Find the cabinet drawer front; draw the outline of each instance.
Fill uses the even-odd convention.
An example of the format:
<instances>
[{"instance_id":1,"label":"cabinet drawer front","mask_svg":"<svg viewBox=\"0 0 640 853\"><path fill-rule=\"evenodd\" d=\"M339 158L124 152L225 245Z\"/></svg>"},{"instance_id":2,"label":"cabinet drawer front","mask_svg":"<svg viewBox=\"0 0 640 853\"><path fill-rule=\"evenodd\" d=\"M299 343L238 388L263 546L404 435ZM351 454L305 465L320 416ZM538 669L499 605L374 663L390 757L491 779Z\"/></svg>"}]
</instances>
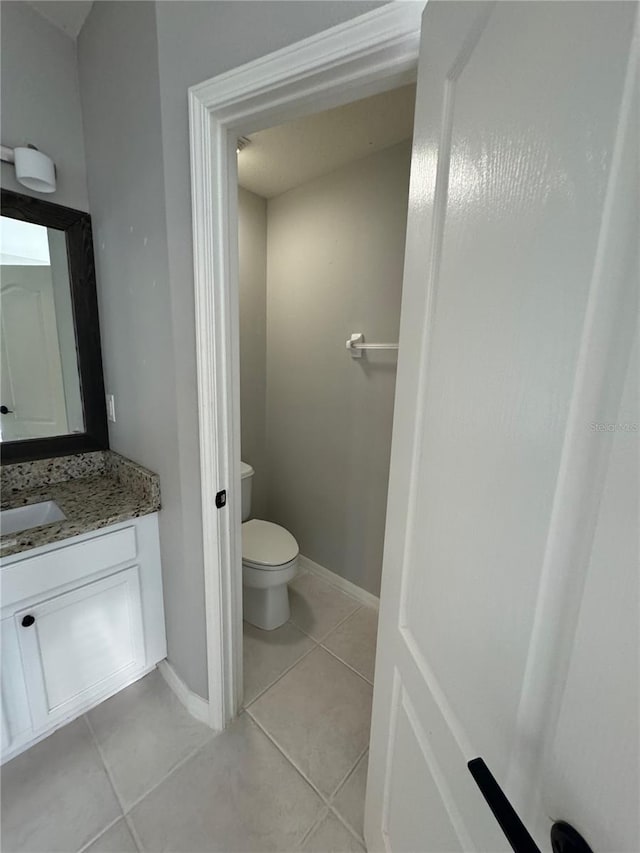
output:
<instances>
[{"instance_id":1,"label":"cabinet drawer front","mask_svg":"<svg viewBox=\"0 0 640 853\"><path fill-rule=\"evenodd\" d=\"M18 561L2 568L1 575L3 608L17 602L81 579L86 576L134 560L137 554L135 527L131 526L117 531L96 536L90 539L60 547L44 554Z\"/></svg>"},{"instance_id":2,"label":"cabinet drawer front","mask_svg":"<svg viewBox=\"0 0 640 853\"><path fill-rule=\"evenodd\" d=\"M145 667L145 658L138 567L132 567L20 611L15 616L34 728L42 728L68 715L76 708L114 689L129 679L132 673Z\"/></svg>"}]
</instances>

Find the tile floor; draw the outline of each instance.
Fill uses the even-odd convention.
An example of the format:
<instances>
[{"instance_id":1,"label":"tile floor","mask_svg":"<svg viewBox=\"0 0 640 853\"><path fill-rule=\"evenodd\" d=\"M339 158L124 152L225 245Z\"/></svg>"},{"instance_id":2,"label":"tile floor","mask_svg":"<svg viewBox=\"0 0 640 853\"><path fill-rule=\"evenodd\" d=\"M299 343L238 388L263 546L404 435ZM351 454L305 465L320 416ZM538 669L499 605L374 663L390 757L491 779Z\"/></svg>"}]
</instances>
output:
<instances>
[{"instance_id":1,"label":"tile floor","mask_svg":"<svg viewBox=\"0 0 640 853\"><path fill-rule=\"evenodd\" d=\"M245 624L245 711L225 732L216 736L186 713L156 671L57 732L2 768L2 853L22 851L121 853L172 851L176 853L298 851L309 853L363 853L362 831L377 613L308 573L297 578L290 587L292 620L278 630L266 633Z\"/></svg>"}]
</instances>

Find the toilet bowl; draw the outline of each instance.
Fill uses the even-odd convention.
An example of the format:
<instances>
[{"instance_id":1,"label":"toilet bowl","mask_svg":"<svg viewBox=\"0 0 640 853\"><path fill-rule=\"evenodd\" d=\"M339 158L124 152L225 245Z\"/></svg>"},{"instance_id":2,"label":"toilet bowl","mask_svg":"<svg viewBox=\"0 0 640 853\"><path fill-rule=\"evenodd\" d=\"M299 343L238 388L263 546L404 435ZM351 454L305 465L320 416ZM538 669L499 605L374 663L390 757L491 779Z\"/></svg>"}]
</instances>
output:
<instances>
[{"instance_id":1,"label":"toilet bowl","mask_svg":"<svg viewBox=\"0 0 640 853\"><path fill-rule=\"evenodd\" d=\"M273 630L289 620L290 610L287 584L296 576L299 550L297 542L290 532L279 525L260 519L249 519L251 498L251 483L254 472L250 465L242 462L242 564L243 586L243 614L245 621L264 630Z\"/></svg>"}]
</instances>

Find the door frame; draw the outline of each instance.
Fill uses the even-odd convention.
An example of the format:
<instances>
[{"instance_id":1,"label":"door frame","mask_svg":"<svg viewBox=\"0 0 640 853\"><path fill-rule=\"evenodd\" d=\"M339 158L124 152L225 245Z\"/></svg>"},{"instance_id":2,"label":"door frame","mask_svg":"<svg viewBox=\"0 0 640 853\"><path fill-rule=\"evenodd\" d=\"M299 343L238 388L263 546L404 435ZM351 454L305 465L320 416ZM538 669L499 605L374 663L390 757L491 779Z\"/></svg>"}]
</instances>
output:
<instances>
[{"instance_id":1,"label":"door frame","mask_svg":"<svg viewBox=\"0 0 640 853\"><path fill-rule=\"evenodd\" d=\"M190 145L197 373L209 708L208 723L220 731L237 715L242 703L242 624L241 529L238 231L236 138L412 82L416 74L422 13L426 0L411 0L384 6L189 88ZM221 511L215 508L216 493L226 489L229 500Z\"/></svg>"}]
</instances>

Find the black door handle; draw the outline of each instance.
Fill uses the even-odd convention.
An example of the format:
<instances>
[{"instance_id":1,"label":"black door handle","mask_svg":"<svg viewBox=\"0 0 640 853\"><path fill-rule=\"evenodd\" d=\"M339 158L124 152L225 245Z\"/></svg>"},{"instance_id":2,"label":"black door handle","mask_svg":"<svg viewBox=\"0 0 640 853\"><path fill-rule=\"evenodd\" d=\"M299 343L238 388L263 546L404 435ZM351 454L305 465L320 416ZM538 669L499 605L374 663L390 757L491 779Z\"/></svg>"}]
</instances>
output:
<instances>
[{"instance_id":1,"label":"black door handle","mask_svg":"<svg viewBox=\"0 0 640 853\"><path fill-rule=\"evenodd\" d=\"M8 409L8 407L3 404L4 405L0 405L0 414L4 414L13 413L13 410Z\"/></svg>"},{"instance_id":2,"label":"black door handle","mask_svg":"<svg viewBox=\"0 0 640 853\"><path fill-rule=\"evenodd\" d=\"M28 627L32 626L35 622L35 618L33 615L29 614L25 615L21 621L21 625L24 627Z\"/></svg>"},{"instance_id":3,"label":"black door handle","mask_svg":"<svg viewBox=\"0 0 640 853\"><path fill-rule=\"evenodd\" d=\"M535 842L485 763L480 757L468 762L467 766L512 848L517 853L541 853Z\"/></svg>"},{"instance_id":4,"label":"black door handle","mask_svg":"<svg viewBox=\"0 0 640 853\"><path fill-rule=\"evenodd\" d=\"M535 842L484 761L479 757L468 762L467 766L512 848L517 853L541 853ZM563 821L556 821L551 828L551 842L553 853L593 853L586 841L572 826Z\"/></svg>"}]
</instances>

